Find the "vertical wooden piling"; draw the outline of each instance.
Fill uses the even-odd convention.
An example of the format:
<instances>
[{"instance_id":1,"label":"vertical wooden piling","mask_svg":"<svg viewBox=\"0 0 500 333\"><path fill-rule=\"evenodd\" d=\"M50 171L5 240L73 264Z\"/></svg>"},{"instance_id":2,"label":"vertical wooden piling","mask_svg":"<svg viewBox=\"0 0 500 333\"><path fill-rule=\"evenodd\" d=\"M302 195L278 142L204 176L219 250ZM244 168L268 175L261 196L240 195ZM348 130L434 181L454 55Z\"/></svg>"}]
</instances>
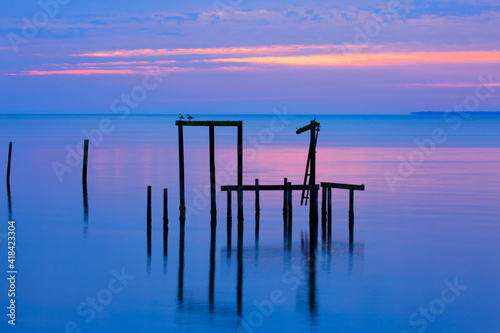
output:
<instances>
[{"instance_id":1,"label":"vertical wooden piling","mask_svg":"<svg viewBox=\"0 0 500 333\"><path fill-rule=\"evenodd\" d=\"M238 125L238 153L237 151L238 159L238 188L239 186L238 193L238 219L239 223L243 223L243 192L240 187L243 186L243 123L241 120Z\"/></svg>"},{"instance_id":2,"label":"vertical wooden piling","mask_svg":"<svg viewBox=\"0 0 500 333\"><path fill-rule=\"evenodd\" d=\"M328 214L327 212L328 226L328 237L331 238L332 230L332 188L330 187L328 187L327 193L328 201L327 206Z\"/></svg>"},{"instance_id":3,"label":"vertical wooden piling","mask_svg":"<svg viewBox=\"0 0 500 333\"><path fill-rule=\"evenodd\" d=\"M228 189L227 194L227 250L230 251L231 249L231 244L232 226L232 201L231 203L232 195L232 191Z\"/></svg>"},{"instance_id":4,"label":"vertical wooden piling","mask_svg":"<svg viewBox=\"0 0 500 333\"><path fill-rule=\"evenodd\" d=\"M259 183L259 179L255 179L255 228L256 238L258 238L259 231L260 225L260 198Z\"/></svg>"},{"instance_id":5,"label":"vertical wooden piling","mask_svg":"<svg viewBox=\"0 0 500 333\"><path fill-rule=\"evenodd\" d=\"M151 186L147 186L147 251L149 255L151 252L151 222L152 218L151 211Z\"/></svg>"},{"instance_id":6,"label":"vertical wooden piling","mask_svg":"<svg viewBox=\"0 0 500 333\"><path fill-rule=\"evenodd\" d=\"M82 182L85 182L86 184L87 178L87 172L88 156L89 140L85 138L84 143L83 162L82 178Z\"/></svg>"},{"instance_id":7,"label":"vertical wooden piling","mask_svg":"<svg viewBox=\"0 0 500 333\"><path fill-rule=\"evenodd\" d=\"M326 186L323 186L322 189L322 239L325 240L326 238L326 228L327 210L327 206L326 202L327 198L327 190Z\"/></svg>"},{"instance_id":8,"label":"vertical wooden piling","mask_svg":"<svg viewBox=\"0 0 500 333\"><path fill-rule=\"evenodd\" d=\"M164 249L164 253L165 257L167 255L168 245L168 226L169 222L168 217L168 189L164 187L163 196L163 233Z\"/></svg>"},{"instance_id":9,"label":"vertical wooden piling","mask_svg":"<svg viewBox=\"0 0 500 333\"><path fill-rule=\"evenodd\" d=\"M354 189L350 188L352 189L349 189L349 228L350 240L352 243L353 239L354 219Z\"/></svg>"},{"instance_id":10,"label":"vertical wooden piling","mask_svg":"<svg viewBox=\"0 0 500 333\"><path fill-rule=\"evenodd\" d=\"M288 220L287 218L288 226L288 230L290 230L292 225L292 223L293 207L292 201L293 203L292 196L293 191L290 189L288 190L287 201L287 206ZM290 181L286 184L289 186L293 185L292 184Z\"/></svg>"},{"instance_id":11,"label":"vertical wooden piling","mask_svg":"<svg viewBox=\"0 0 500 333\"><path fill-rule=\"evenodd\" d=\"M215 148L214 129L213 125L209 127L210 162L210 183L211 205L211 226L214 227L216 226L216 186L215 163Z\"/></svg>"},{"instance_id":12,"label":"vertical wooden piling","mask_svg":"<svg viewBox=\"0 0 500 333\"><path fill-rule=\"evenodd\" d=\"M179 148L178 146L179 154L179 170L180 202L180 207L179 205L181 223L185 222L186 214L185 195L184 160L184 155L183 132L183 126L179 124L178 129L178 142Z\"/></svg>"},{"instance_id":13,"label":"vertical wooden piling","mask_svg":"<svg viewBox=\"0 0 500 333\"><path fill-rule=\"evenodd\" d=\"M284 178L284 185L285 187L283 193L283 215L284 231L286 235L288 223L288 192L287 188L288 182L287 178Z\"/></svg>"},{"instance_id":14,"label":"vertical wooden piling","mask_svg":"<svg viewBox=\"0 0 500 333\"><path fill-rule=\"evenodd\" d=\"M7 168L6 181L9 186L10 183L10 175L11 165L12 147L12 142L9 142L8 159Z\"/></svg>"}]
</instances>

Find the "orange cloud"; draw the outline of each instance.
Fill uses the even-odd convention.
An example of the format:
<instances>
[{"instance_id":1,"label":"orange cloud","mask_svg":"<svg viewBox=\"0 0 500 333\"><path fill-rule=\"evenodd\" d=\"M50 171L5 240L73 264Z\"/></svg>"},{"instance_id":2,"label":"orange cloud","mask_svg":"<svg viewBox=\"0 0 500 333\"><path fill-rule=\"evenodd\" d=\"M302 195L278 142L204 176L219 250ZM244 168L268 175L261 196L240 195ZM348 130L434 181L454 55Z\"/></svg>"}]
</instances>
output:
<instances>
[{"instance_id":1,"label":"orange cloud","mask_svg":"<svg viewBox=\"0 0 500 333\"><path fill-rule=\"evenodd\" d=\"M427 52L405 53L370 53L364 54L360 53L346 54L330 54L312 55L290 56L276 56L254 57L232 58L224 58L205 60L209 62L250 63L261 64L273 64L303 66L331 66L360 65L364 66L412 63L493 63L500 62L500 52L476 51L478 52Z\"/></svg>"},{"instance_id":2,"label":"orange cloud","mask_svg":"<svg viewBox=\"0 0 500 333\"><path fill-rule=\"evenodd\" d=\"M81 54L72 54L72 56L99 57L120 57L143 56L157 56L180 55L205 54L239 54L262 53L296 52L307 50L324 50L341 49L360 48L359 46L351 45L276 45L272 46L252 47L236 47L214 48L189 48L167 49L145 49L125 50L103 51L89 52Z\"/></svg>"}]
</instances>

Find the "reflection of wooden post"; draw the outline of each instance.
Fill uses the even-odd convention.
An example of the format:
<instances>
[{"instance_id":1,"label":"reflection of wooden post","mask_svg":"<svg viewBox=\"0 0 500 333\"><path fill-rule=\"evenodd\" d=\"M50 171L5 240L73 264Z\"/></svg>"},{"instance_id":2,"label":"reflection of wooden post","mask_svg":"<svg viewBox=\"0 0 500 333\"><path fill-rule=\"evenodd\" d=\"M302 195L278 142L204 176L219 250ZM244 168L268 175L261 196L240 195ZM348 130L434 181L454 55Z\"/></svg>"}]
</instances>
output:
<instances>
[{"instance_id":1,"label":"reflection of wooden post","mask_svg":"<svg viewBox=\"0 0 500 333\"><path fill-rule=\"evenodd\" d=\"M256 236L259 232L260 222L260 198L259 183L259 179L255 179L255 228Z\"/></svg>"},{"instance_id":2,"label":"reflection of wooden post","mask_svg":"<svg viewBox=\"0 0 500 333\"><path fill-rule=\"evenodd\" d=\"M216 186L215 163L215 148L214 129L213 125L209 127L210 157L210 182L211 204L211 224L213 228L216 224Z\"/></svg>"},{"instance_id":3,"label":"reflection of wooden post","mask_svg":"<svg viewBox=\"0 0 500 333\"><path fill-rule=\"evenodd\" d=\"M6 180L7 184L10 184L10 176L11 164L12 146L12 142L9 142L8 159L7 169Z\"/></svg>"},{"instance_id":4,"label":"reflection of wooden post","mask_svg":"<svg viewBox=\"0 0 500 333\"><path fill-rule=\"evenodd\" d=\"M179 155L179 174L180 196L180 204L179 208L181 221L184 222L186 216L185 193L185 189L184 166L184 156L183 133L183 126L179 124L178 129L178 145Z\"/></svg>"},{"instance_id":5,"label":"reflection of wooden post","mask_svg":"<svg viewBox=\"0 0 500 333\"><path fill-rule=\"evenodd\" d=\"M163 207L164 205L163 214L163 232L164 248L164 252L165 256L167 254L168 242L168 222L169 224L168 217L168 189L166 188L164 189L163 202Z\"/></svg>"},{"instance_id":6,"label":"reflection of wooden post","mask_svg":"<svg viewBox=\"0 0 500 333\"><path fill-rule=\"evenodd\" d=\"M86 182L87 180L87 172L88 156L89 140L85 138L84 143L83 162L82 178L82 182Z\"/></svg>"},{"instance_id":7,"label":"reflection of wooden post","mask_svg":"<svg viewBox=\"0 0 500 333\"><path fill-rule=\"evenodd\" d=\"M151 186L147 186L147 250L148 254L151 253Z\"/></svg>"},{"instance_id":8,"label":"reflection of wooden post","mask_svg":"<svg viewBox=\"0 0 500 333\"><path fill-rule=\"evenodd\" d=\"M238 188L239 186L238 195L238 219L239 223L243 223L243 191L240 190L240 187L243 186L243 123L241 120L238 125L238 151L237 156L238 154Z\"/></svg>"},{"instance_id":9,"label":"reflection of wooden post","mask_svg":"<svg viewBox=\"0 0 500 333\"><path fill-rule=\"evenodd\" d=\"M349 229L350 239L352 242L353 238L354 220L354 191L351 187L351 189L349 189Z\"/></svg>"}]
</instances>

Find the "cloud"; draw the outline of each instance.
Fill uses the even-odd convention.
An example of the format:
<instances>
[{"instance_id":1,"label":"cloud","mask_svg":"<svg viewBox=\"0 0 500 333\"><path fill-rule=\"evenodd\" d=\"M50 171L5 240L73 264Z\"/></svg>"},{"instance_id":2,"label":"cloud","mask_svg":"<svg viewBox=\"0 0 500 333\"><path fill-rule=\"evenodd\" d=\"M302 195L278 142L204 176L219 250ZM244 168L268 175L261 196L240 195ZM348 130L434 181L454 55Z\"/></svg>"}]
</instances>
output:
<instances>
[{"instance_id":1,"label":"cloud","mask_svg":"<svg viewBox=\"0 0 500 333\"><path fill-rule=\"evenodd\" d=\"M121 57L144 56L160 56L183 55L187 55L202 54L206 55L211 54L248 54L257 53L261 54L274 53L278 53L282 52L286 53L291 52L297 52L309 50L333 50L346 49L358 47L354 45L333 45L330 44L326 45L283 45L261 46L237 47L207 48L190 48L168 49L145 49L123 50L99 51L94 51L77 54L73 54L70 56L91 57Z\"/></svg>"},{"instance_id":2,"label":"cloud","mask_svg":"<svg viewBox=\"0 0 500 333\"><path fill-rule=\"evenodd\" d=\"M403 53L369 53L363 54L359 53L345 54L329 54L294 56L277 56L255 57L227 58L222 58L206 60L208 62L233 63L271 64L278 65L311 66L369 66L399 64L424 63L500 63L500 52L495 52L479 51L477 52L425 52Z\"/></svg>"}]
</instances>

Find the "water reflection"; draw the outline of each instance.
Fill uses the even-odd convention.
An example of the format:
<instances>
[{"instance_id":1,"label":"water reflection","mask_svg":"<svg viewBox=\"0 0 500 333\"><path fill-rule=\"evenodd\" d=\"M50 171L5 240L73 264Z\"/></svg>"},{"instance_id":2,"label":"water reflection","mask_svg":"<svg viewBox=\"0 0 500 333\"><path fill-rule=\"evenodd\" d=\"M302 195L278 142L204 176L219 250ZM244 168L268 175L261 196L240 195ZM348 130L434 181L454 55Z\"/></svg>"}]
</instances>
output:
<instances>
[{"instance_id":1,"label":"water reflection","mask_svg":"<svg viewBox=\"0 0 500 333\"><path fill-rule=\"evenodd\" d=\"M89 214L88 201L87 182L85 181L82 182L83 192L83 197L84 217L84 223L83 234L85 238L87 236L88 228L88 212Z\"/></svg>"},{"instance_id":2,"label":"water reflection","mask_svg":"<svg viewBox=\"0 0 500 333\"><path fill-rule=\"evenodd\" d=\"M7 181L7 193L8 205L8 209L9 221L12 221L12 202L11 198L10 183L11 182Z\"/></svg>"}]
</instances>

